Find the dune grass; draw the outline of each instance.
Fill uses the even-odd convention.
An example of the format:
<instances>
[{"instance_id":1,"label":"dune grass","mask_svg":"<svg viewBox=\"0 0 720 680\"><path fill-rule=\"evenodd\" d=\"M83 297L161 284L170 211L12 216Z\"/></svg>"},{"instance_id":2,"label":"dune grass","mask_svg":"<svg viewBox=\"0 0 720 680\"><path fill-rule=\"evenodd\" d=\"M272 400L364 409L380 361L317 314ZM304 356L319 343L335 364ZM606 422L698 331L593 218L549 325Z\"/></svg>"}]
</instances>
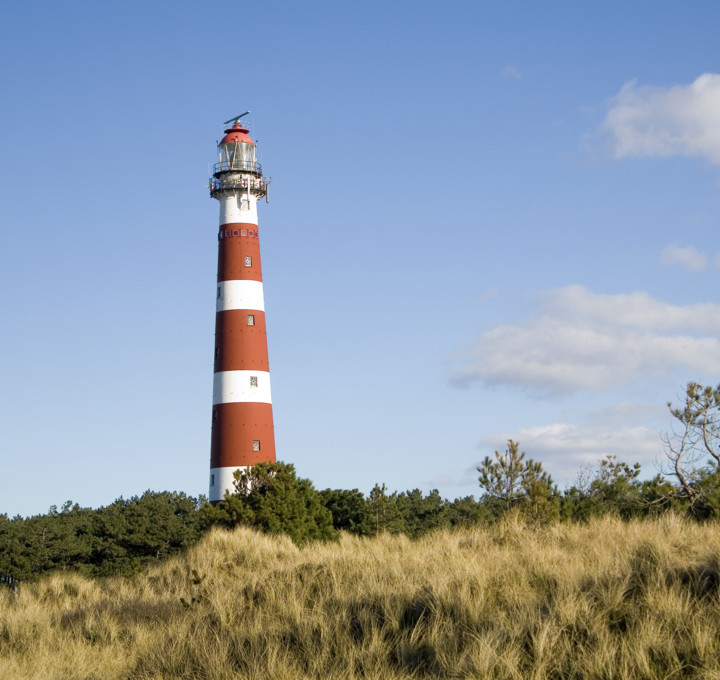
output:
<instances>
[{"instance_id":1,"label":"dune grass","mask_svg":"<svg viewBox=\"0 0 720 680\"><path fill-rule=\"evenodd\" d=\"M608 517L585 525L561 524L537 528L511 517L498 524L470 530L432 533L413 543L403 536L382 535L371 539L344 535L338 543L313 543L299 548L285 538L266 536L248 529L214 530L188 552L132 578L87 579L71 573L58 574L21 587L17 594L0 588L0 677L6 680L142 680L260 678L391 679L418 677L531 679L720 678L720 525L698 525L670 515L658 519L625 523Z\"/></svg>"}]
</instances>

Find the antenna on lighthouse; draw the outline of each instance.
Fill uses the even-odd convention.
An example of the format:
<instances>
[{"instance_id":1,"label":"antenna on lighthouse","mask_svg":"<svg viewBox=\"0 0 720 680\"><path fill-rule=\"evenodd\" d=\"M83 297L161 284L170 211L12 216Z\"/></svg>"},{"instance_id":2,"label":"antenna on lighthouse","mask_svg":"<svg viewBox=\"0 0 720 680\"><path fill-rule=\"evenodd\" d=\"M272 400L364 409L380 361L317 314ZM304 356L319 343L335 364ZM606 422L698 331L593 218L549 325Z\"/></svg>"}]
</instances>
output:
<instances>
[{"instance_id":1,"label":"antenna on lighthouse","mask_svg":"<svg viewBox=\"0 0 720 680\"><path fill-rule=\"evenodd\" d=\"M249 114L250 112L251 111L247 111L239 115L224 122L223 125L226 125L232 122L232 123L237 124L238 121L243 117Z\"/></svg>"}]
</instances>

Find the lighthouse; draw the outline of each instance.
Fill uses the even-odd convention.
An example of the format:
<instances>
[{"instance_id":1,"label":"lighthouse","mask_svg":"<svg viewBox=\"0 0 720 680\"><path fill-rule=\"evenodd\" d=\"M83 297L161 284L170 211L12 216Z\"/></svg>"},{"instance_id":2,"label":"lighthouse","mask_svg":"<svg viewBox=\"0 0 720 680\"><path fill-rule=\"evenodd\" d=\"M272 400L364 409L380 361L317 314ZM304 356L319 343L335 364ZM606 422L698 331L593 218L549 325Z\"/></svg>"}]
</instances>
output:
<instances>
[{"instance_id":1,"label":"lighthouse","mask_svg":"<svg viewBox=\"0 0 720 680\"><path fill-rule=\"evenodd\" d=\"M225 123L231 125L218 145L218 160L215 164L210 182L210 195L219 201L218 262L217 280L209 501L214 504L222 500L227 490L234 491L233 472L261 462L276 461L260 250L257 205L260 198L267 197L268 181L263 178L262 168L257 159L257 147L240 120L247 112Z\"/></svg>"}]
</instances>

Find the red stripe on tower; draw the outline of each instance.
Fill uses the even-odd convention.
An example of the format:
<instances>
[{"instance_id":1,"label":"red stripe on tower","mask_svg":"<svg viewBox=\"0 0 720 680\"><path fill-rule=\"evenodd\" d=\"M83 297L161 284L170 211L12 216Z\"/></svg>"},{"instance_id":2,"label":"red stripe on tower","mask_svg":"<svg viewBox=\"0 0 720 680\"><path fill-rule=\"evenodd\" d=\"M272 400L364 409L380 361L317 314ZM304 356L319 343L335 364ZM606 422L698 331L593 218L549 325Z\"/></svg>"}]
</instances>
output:
<instances>
[{"instance_id":1,"label":"red stripe on tower","mask_svg":"<svg viewBox=\"0 0 720 680\"><path fill-rule=\"evenodd\" d=\"M220 218L214 372L209 501L214 504L222 500L227 491L233 491L233 475L236 470L275 460L275 448L257 214L257 201L267 194L267 181L263 178L255 144L237 118L218 146L219 162L215 164L210 186L210 195L220 201Z\"/></svg>"}]
</instances>

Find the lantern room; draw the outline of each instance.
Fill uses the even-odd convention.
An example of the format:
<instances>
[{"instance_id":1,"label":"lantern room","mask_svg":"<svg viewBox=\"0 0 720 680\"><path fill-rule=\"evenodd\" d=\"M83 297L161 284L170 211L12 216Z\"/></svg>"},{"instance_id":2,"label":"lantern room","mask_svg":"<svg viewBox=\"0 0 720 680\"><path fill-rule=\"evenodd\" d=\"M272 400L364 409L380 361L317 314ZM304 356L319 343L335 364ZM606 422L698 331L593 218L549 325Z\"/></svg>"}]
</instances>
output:
<instances>
[{"instance_id":1,"label":"lantern room","mask_svg":"<svg viewBox=\"0 0 720 680\"><path fill-rule=\"evenodd\" d=\"M257 160L257 148L255 143L248 134L249 130L236 123L231 128L225 131L225 135L218 145L218 162L214 169L215 173L222 172L248 172L261 175L261 167Z\"/></svg>"}]
</instances>

